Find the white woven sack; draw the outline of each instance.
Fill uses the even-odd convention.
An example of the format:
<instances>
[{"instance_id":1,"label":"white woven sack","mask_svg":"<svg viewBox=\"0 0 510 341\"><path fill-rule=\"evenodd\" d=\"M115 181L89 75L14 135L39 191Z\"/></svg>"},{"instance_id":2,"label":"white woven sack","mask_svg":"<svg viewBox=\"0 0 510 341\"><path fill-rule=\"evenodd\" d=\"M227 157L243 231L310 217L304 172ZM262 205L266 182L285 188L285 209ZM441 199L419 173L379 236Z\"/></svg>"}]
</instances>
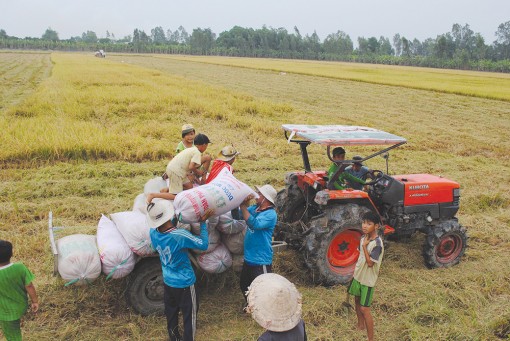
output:
<instances>
[{"instance_id":1,"label":"white woven sack","mask_svg":"<svg viewBox=\"0 0 510 341\"><path fill-rule=\"evenodd\" d=\"M132 211L139 211L144 214L148 213L147 212L147 207L146 196L144 193L140 193L134 200Z\"/></svg>"},{"instance_id":2,"label":"white woven sack","mask_svg":"<svg viewBox=\"0 0 510 341\"><path fill-rule=\"evenodd\" d=\"M215 227L223 234L234 234L238 233L242 231L246 228L246 221L242 220L236 220L232 218L231 212L227 212L229 213L224 214L219 217L219 222L217 226Z\"/></svg>"},{"instance_id":3,"label":"white woven sack","mask_svg":"<svg viewBox=\"0 0 510 341\"><path fill-rule=\"evenodd\" d=\"M236 179L228 170L224 169L213 181L208 184L204 185L178 193L175 198L174 203L175 212L180 221L187 223L198 222L200 218L208 208L214 208L215 216L224 214L239 206L249 194L257 195L249 186Z\"/></svg>"},{"instance_id":4,"label":"white woven sack","mask_svg":"<svg viewBox=\"0 0 510 341\"><path fill-rule=\"evenodd\" d=\"M228 250L234 254L243 254L244 252L244 239L246 232L246 226L241 232L234 234L223 234L221 237L222 243L226 246Z\"/></svg>"},{"instance_id":5,"label":"white woven sack","mask_svg":"<svg viewBox=\"0 0 510 341\"><path fill-rule=\"evenodd\" d=\"M230 253L226 247L220 243L213 251L208 253L204 253L197 257L198 263L201 269L209 273L222 273L232 265L232 258Z\"/></svg>"},{"instance_id":6,"label":"white woven sack","mask_svg":"<svg viewBox=\"0 0 510 341\"><path fill-rule=\"evenodd\" d=\"M244 261L244 255L242 254L240 255L232 254L232 269L236 272L241 272Z\"/></svg>"},{"instance_id":7,"label":"white woven sack","mask_svg":"<svg viewBox=\"0 0 510 341\"><path fill-rule=\"evenodd\" d=\"M136 262L135 254L131 250L129 246L115 225L113 221L102 215L99 221L97 231L97 243L103 272L108 278L118 279L126 276L133 270Z\"/></svg>"},{"instance_id":8,"label":"white woven sack","mask_svg":"<svg viewBox=\"0 0 510 341\"><path fill-rule=\"evenodd\" d=\"M101 264L96 242L96 236L80 234L74 234L59 239L56 244L58 255L58 270L62 278L67 281L66 286L73 284L82 285L88 284L98 278L101 272Z\"/></svg>"},{"instance_id":9,"label":"white woven sack","mask_svg":"<svg viewBox=\"0 0 510 341\"><path fill-rule=\"evenodd\" d=\"M214 217L210 217L207 221L208 225L208 227L212 227L213 228L217 227L217 226L219 222L219 216L212 216Z\"/></svg>"},{"instance_id":10,"label":"white woven sack","mask_svg":"<svg viewBox=\"0 0 510 341\"><path fill-rule=\"evenodd\" d=\"M147 224L145 215L138 211L128 211L111 214L111 218L129 246L132 251L139 256L146 257L154 255L155 251L152 246L149 233L150 229Z\"/></svg>"},{"instance_id":11,"label":"white woven sack","mask_svg":"<svg viewBox=\"0 0 510 341\"><path fill-rule=\"evenodd\" d=\"M148 180L146 184L144 186L144 194L146 195L150 193L160 193L161 189L168 188L168 184L167 183L161 176L159 176L152 179Z\"/></svg>"},{"instance_id":12,"label":"white woven sack","mask_svg":"<svg viewBox=\"0 0 510 341\"><path fill-rule=\"evenodd\" d=\"M210 225L207 221L206 224L207 224L208 236L208 247L206 250L192 249L196 254L198 254L210 252L214 250L220 243L221 237L219 231L217 231L215 227ZM191 232L195 235L199 235L200 233L200 223L192 223L191 226Z\"/></svg>"},{"instance_id":13,"label":"white woven sack","mask_svg":"<svg viewBox=\"0 0 510 341\"><path fill-rule=\"evenodd\" d=\"M189 224L185 224L181 222L177 222L177 226L175 226L179 229L183 229L189 231L191 231L191 225Z\"/></svg>"}]
</instances>

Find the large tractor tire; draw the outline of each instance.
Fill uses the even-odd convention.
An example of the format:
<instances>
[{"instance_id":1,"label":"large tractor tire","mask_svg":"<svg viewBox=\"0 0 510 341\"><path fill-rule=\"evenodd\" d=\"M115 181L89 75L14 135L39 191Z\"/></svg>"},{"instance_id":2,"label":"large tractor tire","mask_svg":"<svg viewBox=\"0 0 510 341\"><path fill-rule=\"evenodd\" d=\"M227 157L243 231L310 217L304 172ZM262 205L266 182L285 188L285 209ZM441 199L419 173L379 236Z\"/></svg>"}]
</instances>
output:
<instances>
[{"instance_id":1,"label":"large tractor tire","mask_svg":"<svg viewBox=\"0 0 510 341\"><path fill-rule=\"evenodd\" d=\"M448 220L429 230L426 242L424 246L423 252L425 263L429 268L434 268L449 267L458 264L465 252L467 245L468 236L465 228L460 225L457 220Z\"/></svg>"},{"instance_id":2,"label":"large tractor tire","mask_svg":"<svg viewBox=\"0 0 510 341\"><path fill-rule=\"evenodd\" d=\"M293 184L278 192L276 200L276 209L278 213L278 222L274 230L274 236L275 240L284 240L291 247L298 249L302 246L302 237L301 235L304 230L305 223L308 221L306 209L307 207L305 199L300 189Z\"/></svg>"},{"instance_id":3,"label":"large tractor tire","mask_svg":"<svg viewBox=\"0 0 510 341\"><path fill-rule=\"evenodd\" d=\"M164 285L161 266L159 257L143 258L136 266L129 276L128 286L125 294L128 303L135 311L137 313L143 316L155 314L159 315L164 314Z\"/></svg>"},{"instance_id":4,"label":"large tractor tire","mask_svg":"<svg viewBox=\"0 0 510 341\"><path fill-rule=\"evenodd\" d=\"M352 278L354 270L359 254L359 243L362 235L361 226L361 216L370 210L368 208L351 203L347 204L340 204L326 208L325 213L311 219L310 226L311 229L304 242L305 256L305 261L312 273L314 283L328 286L340 284L348 284Z\"/></svg>"},{"instance_id":5,"label":"large tractor tire","mask_svg":"<svg viewBox=\"0 0 510 341\"><path fill-rule=\"evenodd\" d=\"M306 220L306 202L304 197L301 191L298 186L294 185L290 185L285 188L277 193L276 203L276 207L278 212L279 218L282 222L293 223L297 221L302 219Z\"/></svg>"}]
</instances>

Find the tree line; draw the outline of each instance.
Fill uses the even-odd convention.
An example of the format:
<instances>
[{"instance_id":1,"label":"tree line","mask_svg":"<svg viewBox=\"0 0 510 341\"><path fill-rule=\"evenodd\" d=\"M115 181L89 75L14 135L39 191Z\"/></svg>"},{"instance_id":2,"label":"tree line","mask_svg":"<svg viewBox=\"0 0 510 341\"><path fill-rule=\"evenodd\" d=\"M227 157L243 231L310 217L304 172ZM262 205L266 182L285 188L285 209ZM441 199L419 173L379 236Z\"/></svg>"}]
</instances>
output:
<instances>
[{"instance_id":1,"label":"tree line","mask_svg":"<svg viewBox=\"0 0 510 341\"><path fill-rule=\"evenodd\" d=\"M55 30L48 28L40 38L28 37L22 39L7 35L6 30L0 29L0 48L9 49L33 49L75 51L92 51L101 49L108 52L180 54L275 58L323 60L430 67L502 72L510 72L510 20L499 25L495 33L497 39L491 44L487 44L481 34L473 31L469 25L453 24L451 31L422 41L415 38L411 40L397 33L390 39L386 37L358 37L356 49L350 36L342 31L329 34L322 42L317 33L302 35L296 26L291 33L284 28L263 27L259 29L247 28L236 26L217 35L209 29L195 28L190 34L181 26L174 31L170 30L165 31L161 26L153 28L149 34L142 30L136 28L131 35L117 39L114 34L107 31L105 38L99 38L94 31L83 32L82 35L61 40Z\"/></svg>"}]
</instances>

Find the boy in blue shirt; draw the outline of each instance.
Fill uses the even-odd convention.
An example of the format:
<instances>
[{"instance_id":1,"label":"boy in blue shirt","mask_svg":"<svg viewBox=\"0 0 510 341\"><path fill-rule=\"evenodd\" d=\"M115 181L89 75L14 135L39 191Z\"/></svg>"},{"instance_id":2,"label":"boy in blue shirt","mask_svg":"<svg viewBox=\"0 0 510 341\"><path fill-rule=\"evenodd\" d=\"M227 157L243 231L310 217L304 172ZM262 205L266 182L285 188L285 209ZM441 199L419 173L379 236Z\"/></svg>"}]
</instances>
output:
<instances>
[{"instance_id":1,"label":"boy in blue shirt","mask_svg":"<svg viewBox=\"0 0 510 341\"><path fill-rule=\"evenodd\" d=\"M160 258L164 283L164 295L165 313L167 320L167 327L169 335L171 341L181 340L178 328L178 314L181 310L183 317L184 331L182 340L193 341L195 336L196 328L196 318L198 311L198 297L194 285L196 278L188 254L188 249L195 249L206 250L208 246L208 234L205 220L215 212L211 209L207 210L201 218L200 235L196 236L185 230L176 228L177 222L174 216L174 209L171 201L160 199L156 199L147 206L147 221L150 228L150 236L153 247L158 251Z\"/></svg>"}]
</instances>

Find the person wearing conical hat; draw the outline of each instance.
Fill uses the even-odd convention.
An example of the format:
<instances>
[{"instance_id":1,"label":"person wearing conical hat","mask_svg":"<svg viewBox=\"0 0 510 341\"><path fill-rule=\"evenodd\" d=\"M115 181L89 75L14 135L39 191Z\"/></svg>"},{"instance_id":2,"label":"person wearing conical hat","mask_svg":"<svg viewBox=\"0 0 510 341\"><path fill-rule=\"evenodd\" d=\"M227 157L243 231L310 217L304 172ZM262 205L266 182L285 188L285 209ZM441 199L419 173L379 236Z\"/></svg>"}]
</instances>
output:
<instances>
[{"instance_id":1,"label":"person wearing conical hat","mask_svg":"<svg viewBox=\"0 0 510 341\"><path fill-rule=\"evenodd\" d=\"M249 196L240 206L242 217L246 222L247 227L244 242L244 260L240 278L240 286L242 292L246 300L246 291L254 279L261 274L272 272L273 251L272 246L272 236L277 220L277 214L274 208L277 192L271 185L267 184L262 186L256 186L258 196L256 205L247 206L250 198Z\"/></svg>"},{"instance_id":2,"label":"person wearing conical hat","mask_svg":"<svg viewBox=\"0 0 510 341\"><path fill-rule=\"evenodd\" d=\"M223 169L227 169L231 173L233 173L233 168L232 164L235 162L236 156L240 154L232 145L227 145L221 150L217 157L213 162L205 183L207 184L216 178L220 173Z\"/></svg>"},{"instance_id":3,"label":"person wearing conical hat","mask_svg":"<svg viewBox=\"0 0 510 341\"><path fill-rule=\"evenodd\" d=\"M246 310L258 324L267 330L258 338L258 341L306 341L307 339L305 324L301 317L302 307L302 299L301 295L293 284L284 277L280 275L271 273L261 275L254 279L249 288L247 294L247 299L248 305Z\"/></svg>"}]
</instances>

